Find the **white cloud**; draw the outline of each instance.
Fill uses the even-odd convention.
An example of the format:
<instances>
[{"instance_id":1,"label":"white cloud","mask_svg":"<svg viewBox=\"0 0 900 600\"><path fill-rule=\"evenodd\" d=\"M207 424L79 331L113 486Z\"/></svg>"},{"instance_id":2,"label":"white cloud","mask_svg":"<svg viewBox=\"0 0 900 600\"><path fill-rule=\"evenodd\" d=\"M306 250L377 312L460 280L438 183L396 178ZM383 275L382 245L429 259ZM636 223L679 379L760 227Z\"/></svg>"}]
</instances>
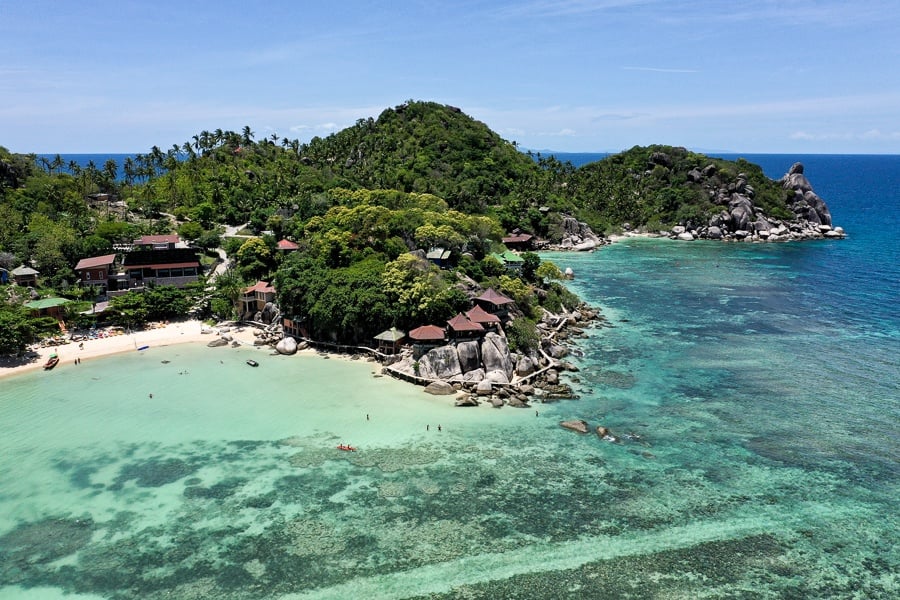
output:
<instances>
[{"instance_id":1,"label":"white cloud","mask_svg":"<svg viewBox=\"0 0 900 600\"><path fill-rule=\"evenodd\" d=\"M804 131L798 131L791 133L788 139L806 141L895 141L900 140L900 131L886 132L876 129L865 130L867 131L855 132L828 132L812 133Z\"/></svg>"}]
</instances>

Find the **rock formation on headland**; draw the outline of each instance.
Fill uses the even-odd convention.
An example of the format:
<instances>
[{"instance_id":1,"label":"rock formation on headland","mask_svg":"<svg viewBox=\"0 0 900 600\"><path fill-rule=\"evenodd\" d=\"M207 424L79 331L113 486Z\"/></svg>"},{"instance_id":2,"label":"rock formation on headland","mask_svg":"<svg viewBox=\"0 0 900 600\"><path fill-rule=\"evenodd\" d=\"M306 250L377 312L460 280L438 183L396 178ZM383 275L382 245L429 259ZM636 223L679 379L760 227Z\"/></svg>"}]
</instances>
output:
<instances>
[{"instance_id":1,"label":"rock formation on headland","mask_svg":"<svg viewBox=\"0 0 900 600\"><path fill-rule=\"evenodd\" d=\"M511 352L506 338L501 331L487 333L480 339L457 340L422 352L409 351L385 363L385 373L421 383L443 382L467 394L458 398L457 406L476 406L480 399L486 399L498 408L505 405L521 408L527 407L531 397L543 402L575 397L571 387L559 381L559 372L578 369L560 360L570 352L564 345L564 340L583 334L583 327L599 319L597 313L583 305L577 310L558 315L546 311L537 329L541 332L541 344L539 348L527 353ZM448 386L443 384L439 389L425 390L431 393L446 393Z\"/></svg>"},{"instance_id":2,"label":"rock formation on headland","mask_svg":"<svg viewBox=\"0 0 900 600\"><path fill-rule=\"evenodd\" d=\"M767 215L753 201L755 193L744 174L739 174L737 181L726 185L715 185L716 166L711 164L702 169L693 169L688 174L689 181L706 186L715 204L722 206L722 210L711 218L706 226L693 227L680 225L672 228L667 234L670 238L688 241L699 238L732 241L783 241L825 238L842 238L846 235L841 227L833 227L830 211L824 201L813 191L810 183L803 173L803 165L798 162L793 165L787 174L778 181L784 189L794 193L788 200L788 207L795 216L791 219L781 219Z\"/></svg>"}]
</instances>

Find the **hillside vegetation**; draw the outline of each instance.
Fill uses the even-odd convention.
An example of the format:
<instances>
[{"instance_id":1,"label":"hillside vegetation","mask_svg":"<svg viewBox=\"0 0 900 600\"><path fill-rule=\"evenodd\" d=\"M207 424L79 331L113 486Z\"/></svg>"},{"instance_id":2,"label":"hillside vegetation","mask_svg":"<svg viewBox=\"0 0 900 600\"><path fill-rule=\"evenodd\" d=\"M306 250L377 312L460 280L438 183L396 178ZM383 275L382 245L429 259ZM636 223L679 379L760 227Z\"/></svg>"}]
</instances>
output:
<instances>
[{"instance_id":1,"label":"hillside vegetation","mask_svg":"<svg viewBox=\"0 0 900 600\"><path fill-rule=\"evenodd\" d=\"M565 292L534 273L536 264L518 278L510 277L489 254L503 249L499 239L514 228L559 242L562 218L570 215L599 231L616 231L624 227L657 229L678 224L704 224L723 209L712 191L734 185L753 188L753 202L771 216L791 216L786 204L789 194L747 161L728 162L668 146L638 147L577 169L552 157L528 155L459 109L430 102L410 101L334 134L305 144L275 135L258 140L248 126L241 131L204 131L166 150L156 146L119 166L115 161L84 166L0 151L0 268L29 264L41 272L44 284L58 294L88 299L91 291L78 288L72 268L79 258L101 255L141 235L176 232L203 249L224 245L238 268L222 280L210 307L224 316L234 304L241 285L258 279L275 280L284 312L303 316L318 335L359 340L386 326L439 322L465 305L463 280L505 289L519 301L526 317L535 306L523 289L530 287L540 301L558 302ZM410 250L426 251L435 246L455 251L449 270L404 258ZM245 224L260 238L221 240L222 226ZM276 250L275 241L285 238L295 241L300 249L289 256Z\"/></svg>"}]
</instances>

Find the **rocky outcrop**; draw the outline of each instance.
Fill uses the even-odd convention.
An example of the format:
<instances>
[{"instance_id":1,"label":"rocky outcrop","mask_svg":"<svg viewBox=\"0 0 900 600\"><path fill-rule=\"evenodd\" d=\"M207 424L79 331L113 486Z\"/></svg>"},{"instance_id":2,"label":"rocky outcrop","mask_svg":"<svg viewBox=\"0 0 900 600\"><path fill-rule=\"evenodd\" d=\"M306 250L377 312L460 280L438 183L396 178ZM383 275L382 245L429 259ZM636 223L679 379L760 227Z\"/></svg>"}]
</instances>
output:
<instances>
[{"instance_id":1,"label":"rocky outcrop","mask_svg":"<svg viewBox=\"0 0 900 600\"><path fill-rule=\"evenodd\" d=\"M570 216L562 216L560 224L560 238L559 242L553 245L554 248L566 250L586 251L590 250L609 242L593 232L589 225Z\"/></svg>"},{"instance_id":2,"label":"rocky outcrop","mask_svg":"<svg viewBox=\"0 0 900 600\"><path fill-rule=\"evenodd\" d=\"M845 237L844 229L833 226L831 214L825 202L814 192L810 183L803 173L803 165L798 162L777 182L790 193L786 204L794 215L793 219L785 220L766 215L760 206L754 204L755 190L749 185L745 174L739 173L735 181L726 185L718 182L716 166L711 164L701 170L696 168L688 172L688 180L704 186L712 201L725 208L711 218L706 225L693 223L678 225L668 232L669 238L687 241L701 239L760 242L767 241L783 241Z\"/></svg>"}]
</instances>

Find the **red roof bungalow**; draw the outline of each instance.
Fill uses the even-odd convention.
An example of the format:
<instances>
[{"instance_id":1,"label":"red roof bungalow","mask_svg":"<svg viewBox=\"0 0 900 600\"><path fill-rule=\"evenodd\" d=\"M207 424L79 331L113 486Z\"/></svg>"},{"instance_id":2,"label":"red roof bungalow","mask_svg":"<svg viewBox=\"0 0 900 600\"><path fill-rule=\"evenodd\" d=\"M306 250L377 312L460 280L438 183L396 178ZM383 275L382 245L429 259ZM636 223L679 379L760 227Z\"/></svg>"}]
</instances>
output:
<instances>
[{"instance_id":1,"label":"red roof bungalow","mask_svg":"<svg viewBox=\"0 0 900 600\"><path fill-rule=\"evenodd\" d=\"M471 320L462 313L458 313L457 315L448 321L451 337L456 338L466 338L479 337L485 333L485 329L482 325Z\"/></svg>"},{"instance_id":2,"label":"red roof bungalow","mask_svg":"<svg viewBox=\"0 0 900 600\"><path fill-rule=\"evenodd\" d=\"M481 295L473 300L474 302L486 310L485 311L496 315L502 319L506 317L508 313L508 307L515 302L492 288L490 288Z\"/></svg>"},{"instance_id":3,"label":"red roof bungalow","mask_svg":"<svg viewBox=\"0 0 900 600\"><path fill-rule=\"evenodd\" d=\"M112 268L116 258L116 254L109 254L101 256L86 258L80 260L75 267L75 272L79 275L82 286L97 286L103 289L101 293L106 293L109 286L109 279L112 272Z\"/></svg>"},{"instance_id":4,"label":"red roof bungalow","mask_svg":"<svg viewBox=\"0 0 900 600\"><path fill-rule=\"evenodd\" d=\"M473 322L477 323L488 329L493 329L500 325L501 320L497 315L487 312L481 306L477 305L465 313L466 317Z\"/></svg>"},{"instance_id":5,"label":"red roof bungalow","mask_svg":"<svg viewBox=\"0 0 900 600\"><path fill-rule=\"evenodd\" d=\"M431 342L442 343L446 338L446 334L444 329L434 325L424 325L412 330L408 334L409 338L418 343L433 343Z\"/></svg>"},{"instance_id":6,"label":"red roof bungalow","mask_svg":"<svg viewBox=\"0 0 900 600\"><path fill-rule=\"evenodd\" d=\"M534 236L526 233L518 233L502 238L502 243L512 250L529 250L532 248Z\"/></svg>"},{"instance_id":7,"label":"red roof bungalow","mask_svg":"<svg viewBox=\"0 0 900 600\"><path fill-rule=\"evenodd\" d=\"M286 239L283 239L277 242L277 249L286 252L290 252L297 251L299 248L298 244Z\"/></svg>"},{"instance_id":8,"label":"red roof bungalow","mask_svg":"<svg viewBox=\"0 0 900 600\"><path fill-rule=\"evenodd\" d=\"M413 341L413 359L417 360L431 349L443 345L446 339L446 334L445 329L434 325L424 325L410 331L407 336Z\"/></svg>"},{"instance_id":9,"label":"red roof bungalow","mask_svg":"<svg viewBox=\"0 0 900 600\"><path fill-rule=\"evenodd\" d=\"M241 301L241 314L252 313L263 310L265 307L266 303L275 301L276 292L275 288L265 281L258 281L257 283L243 290Z\"/></svg>"}]
</instances>

